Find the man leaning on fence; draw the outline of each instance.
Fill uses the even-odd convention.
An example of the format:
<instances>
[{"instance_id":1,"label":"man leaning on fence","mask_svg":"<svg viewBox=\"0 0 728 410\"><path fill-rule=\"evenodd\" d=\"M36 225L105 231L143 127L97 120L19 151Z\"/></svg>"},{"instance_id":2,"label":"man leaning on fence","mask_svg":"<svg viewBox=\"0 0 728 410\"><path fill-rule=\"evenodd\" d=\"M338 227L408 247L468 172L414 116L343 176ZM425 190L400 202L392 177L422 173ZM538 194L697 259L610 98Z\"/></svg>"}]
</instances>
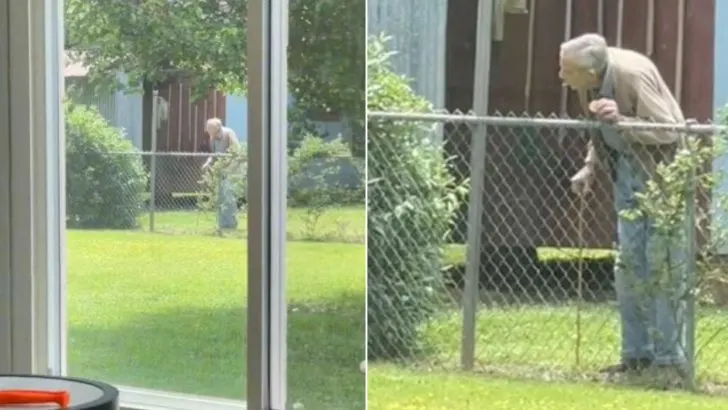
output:
<instances>
[{"instance_id":1,"label":"man leaning on fence","mask_svg":"<svg viewBox=\"0 0 728 410\"><path fill-rule=\"evenodd\" d=\"M665 245L654 231L651 221L644 217L633 219L618 217L617 228L618 255L615 267L615 284L621 322L621 363L604 369L604 373L639 373L648 368L659 370L658 374L683 375L686 363L683 339L685 334L681 300L682 274L672 272L667 285L655 286L657 275L665 273L659 269L669 261L678 267L678 249ZM643 122L649 120L661 123L684 123L682 111L655 65L648 57L637 52L608 46L604 38L597 34L585 34L562 43L560 53L560 76L565 84L576 91L585 114L600 121L611 123ZM665 131L620 131L615 128L604 127L592 133L584 166L571 180L573 191L583 198L592 188L598 166L612 175L615 209L617 213L637 206L636 193L643 191L648 180L655 176L656 164L673 159L679 137L677 133Z\"/></svg>"},{"instance_id":2,"label":"man leaning on fence","mask_svg":"<svg viewBox=\"0 0 728 410\"><path fill-rule=\"evenodd\" d=\"M226 175L230 170L219 170L223 173L220 177L218 191L218 225L219 229L236 229L238 224L237 219L237 211L238 213L237 200L233 184L230 180L230 175ZM207 121L205 129L210 137L210 149L212 154L203 165L203 170L210 169L217 159L217 155L223 154L227 153L230 149L239 145L237 138L233 130L223 126L222 121L217 118L212 118Z\"/></svg>"}]
</instances>

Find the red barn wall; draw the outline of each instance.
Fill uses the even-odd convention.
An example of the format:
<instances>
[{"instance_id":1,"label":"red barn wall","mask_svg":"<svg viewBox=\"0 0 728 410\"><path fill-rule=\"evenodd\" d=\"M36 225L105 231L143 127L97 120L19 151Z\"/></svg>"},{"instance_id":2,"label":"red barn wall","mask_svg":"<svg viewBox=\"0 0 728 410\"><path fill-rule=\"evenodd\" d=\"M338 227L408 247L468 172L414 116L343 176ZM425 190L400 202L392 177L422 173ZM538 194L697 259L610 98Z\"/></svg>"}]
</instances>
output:
<instances>
[{"instance_id":1,"label":"red barn wall","mask_svg":"<svg viewBox=\"0 0 728 410\"><path fill-rule=\"evenodd\" d=\"M174 83L158 91L160 96L169 103L168 120L158 131L157 152L196 153L209 152L209 138L205 130L205 123L209 118L218 117L225 123L226 99L223 93L215 91L209 93L205 98L194 101L191 94L191 88L185 83ZM204 155L178 155L172 156L158 155L156 163L156 193L158 206L174 208L183 205L194 205L194 194L200 190L201 166L206 159Z\"/></svg>"},{"instance_id":2,"label":"red barn wall","mask_svg":"<svg viewBox=\"0 0 728 410\"><path fill-rule=\"evenodd\" d=\"M169 111L167 124L160 132L158 136L158 151L171 152L188 152L207 151L208 141L204 128L207 119L216 117L225 122L226 100L224 93L212 91L202 99L193 102L190 86L183 83L173 83L163 89L159 90L159 95L169 102Z\"/></svg>"}]
</instances>

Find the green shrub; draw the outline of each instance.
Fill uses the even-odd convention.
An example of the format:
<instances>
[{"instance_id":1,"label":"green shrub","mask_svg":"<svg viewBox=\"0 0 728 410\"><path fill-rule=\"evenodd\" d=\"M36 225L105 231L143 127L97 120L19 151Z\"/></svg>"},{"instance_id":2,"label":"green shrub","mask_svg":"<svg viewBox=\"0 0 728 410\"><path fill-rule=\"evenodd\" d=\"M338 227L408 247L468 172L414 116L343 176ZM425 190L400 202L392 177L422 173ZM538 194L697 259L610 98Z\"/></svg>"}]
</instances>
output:
<instances>
[{"instance_id":1,"label":"green shrub","mask_svg":"<svg viewBox=\"0 0 728 410\"><path fill-rule=\"evenodd\" d=\"M292 207L302 207L322 209L353 204L363 204L365 196L363 177L364 173L363 164L351 156L350 147L339 139L327 141L313 134L307 134L299 139L298 146L289 157L288 169L289 173L289 193L288 204Z\"/></svg>"},{"instance_id":2,"label":"green shrub","mask_svg":"<svg viewBox=\"0 0 728 410\"><path fill-rule=\"evenodd\" d=\"M67 224L68 228L125 229L138 227L137 217L144 208L145 193L148 179L140 155L132 154L135 150L131 142L123 137L121 131L109 125L96 109L67 102L64 105L66 123L65 127L67 172L66 184L67 200Z\"/></svg>"},{"instance_id":3,"label":"green shrub","mask_svg":"<svg viewBox=\"0 0 728 410\"><path fill-rule=\"evenodd\" d=\"M438 293L443 284L441 270L444 264L445 241L452 226L452 219L465 191L464 187L456 184L449 171L443 148L431 139L434 123L420 124L413 121L370 119L367 133L368 236L368 353L370 358L403 358L417 354L422 347L418 340L418 329L422 323L437 307ZM368 49L368 107L370 111L425 112L431 109L427 102L413 93L406 79L393 73L390 69L384 39L376 38L370 41Z\"/></svg>"}]
</instances>

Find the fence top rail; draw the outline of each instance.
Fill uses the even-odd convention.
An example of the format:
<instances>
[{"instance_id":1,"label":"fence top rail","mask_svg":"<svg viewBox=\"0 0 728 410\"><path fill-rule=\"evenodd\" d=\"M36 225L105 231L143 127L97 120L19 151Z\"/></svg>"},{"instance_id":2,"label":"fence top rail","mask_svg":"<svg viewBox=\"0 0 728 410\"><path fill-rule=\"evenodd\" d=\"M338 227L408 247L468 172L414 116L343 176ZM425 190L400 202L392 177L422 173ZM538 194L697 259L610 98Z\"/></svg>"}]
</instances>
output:
<instances>
[{"instance_id":1,"label":"fence top rail","mask_svg":"<svg viewBox=\"0 0 728 410\"><path fill-rule=\"evenodd\" d=\"M210 157L230 157L233 155L229 153L218 153L196 152L163 151L136 151L109 151L108 154L113 155L123 155L146 156L178 157L201 157L205 158ZM343 154L333 154L325 158L338 159L336 158L345 159L350 159L357 160L357 157L352 157L351 155Z\"/></svg>"},{"instance_id":2,"label":"fence top rail","mask_svg":"<svg viewBox=\"0 0 728 410\"><path fill-rule=\"evenodd\" d=\"M160 156L183 157L202 157L206 158L211 156L214 157L225 157L230 156L230 154L224 153L216 153L194 152L181 152L153 151L155 152L147 151L111 151L107 154L116 155L124 155L147 156Z\"/></svg>"},{"instance_id":3,"label":"fence top rail","mask_svg":"<svg viewBox=\"0 0 728 410\"><path fill-rule=\"evenodd\" d=\"M381 119L407 121L415 121L494 126L545 128L580 129L589 129L614 128L624 131L666 131L681 132L693 134L718 134L728 131L728 127L722 125L698 123L692 119L682 123L661 123L645 121L634 121L609 124L591 120L549 117L507 116L479 116L468 114L407 113L395 112L369 111L367 115L369 119Z\"/></svg>"}]
</instances>

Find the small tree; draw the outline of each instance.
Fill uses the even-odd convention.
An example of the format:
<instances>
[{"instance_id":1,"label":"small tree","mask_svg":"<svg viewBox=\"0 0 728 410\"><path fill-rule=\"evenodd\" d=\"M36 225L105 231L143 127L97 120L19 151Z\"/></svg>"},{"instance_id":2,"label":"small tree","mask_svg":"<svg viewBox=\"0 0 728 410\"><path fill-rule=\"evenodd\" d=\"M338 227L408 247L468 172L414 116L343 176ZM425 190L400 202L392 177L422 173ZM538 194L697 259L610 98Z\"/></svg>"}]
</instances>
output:
<instances>
[{"instance_id":1,"label":"small tree","mask_svg":"<svg viewBox=\"0 0 728 410\"><path fill-rule=\"evenodd\" d=\"M687 321L696 321L697 317L688 317L684 307L691 297L706 303L715 303L713 296L716 287L725 282L722 264L717 258L719 248L727 244L725 240L728 232L723 220L716 220L728 210L728 202L724 196L713 190L722 176L712 169L712 161L725 151L725 135L719 135L712 140L689 134L680 138L678 151L672 161L658 165L654 178L647 182L646 190L636 195L637 205L635 209L622 211L619 216L629 221L644 217L650 221L653 234L652 239L660 242L651 250L650 259L658 262L649 267L652 280L647 283L639 283L634 291L649 297L657 293L663 294L667 292L679 331L677 341L690 357L696 353L698 347L681 345L690 336L685 334ZM694 389L694 375L681 374L688 386ZM712 192L712 205L706 208L705 201L708 192ZM630 276L633 271L633 267L624 264L625 273ZM673 383L675 380L656 380L665 388L664 383ZM723 110L720 121L725 123L727 111ZM710 235L706 235L704 228L710 226ZM657 331L652 331L654 337L662 336ZM716 335L710 335L708 341Z\"/></svg>"},{"instance_id":2,"label":"small tree","mask_svg":"<svg viewBox=\"0 0 728 410\"><path fill-rule=\"evenodd\" d=\"M200 196L198 200L198 208L202 211L219 211L222 199L220 193L223 179L227 181L232 192L239 204L247 202L247 175L248 163L247 148L245 144L241 144L231 147L225 154L212 154L217 156L216 160L210 168L204 172L199 182L201 189Z\"/></svg>"}]
</instances>

